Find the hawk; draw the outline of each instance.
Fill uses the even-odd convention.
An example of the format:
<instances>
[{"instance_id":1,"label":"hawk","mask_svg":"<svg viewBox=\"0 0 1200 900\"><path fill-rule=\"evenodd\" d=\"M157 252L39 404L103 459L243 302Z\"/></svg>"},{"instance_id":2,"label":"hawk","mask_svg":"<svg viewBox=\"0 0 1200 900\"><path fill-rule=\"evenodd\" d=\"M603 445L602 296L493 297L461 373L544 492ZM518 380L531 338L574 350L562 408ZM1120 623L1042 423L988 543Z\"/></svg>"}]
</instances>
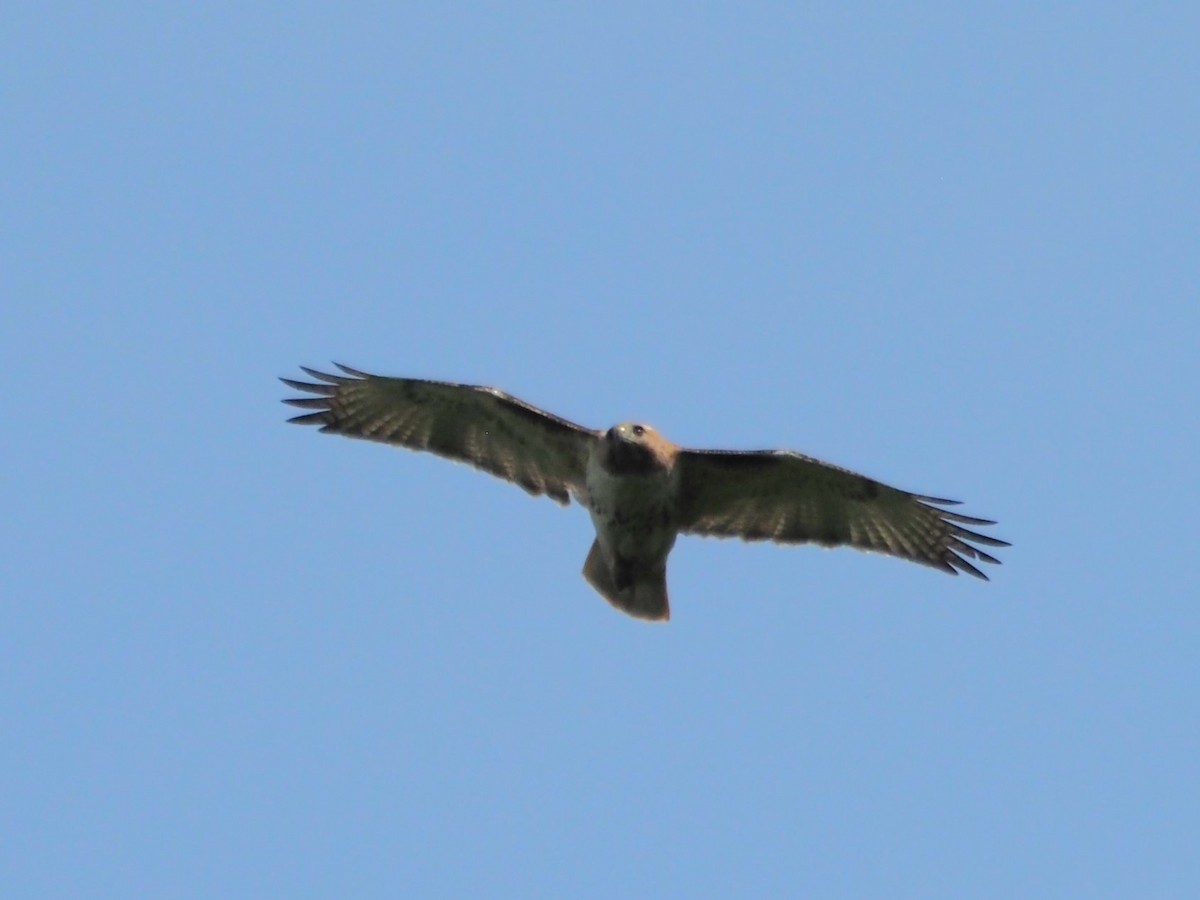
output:
<instances>
[{"instance_id":1,"label":"hawk","mask_svg":"<svg viewBox=\"0 0 1200 900\"><path fill-rule=\"evenodd\" d=\"M986 580L986 575L968 560L997 564L998 560L976 545L1001 548L1009 543L962 527L996 524L944 509L958 501L913 494L792 451L694 450L677 446L643 423L621 423L605 431L587 429L491 387L372 375L336 363L343 374L328 374L301 366L316 382L281 379L287 386L314 396L284 399L290 405L311 411L288 421L320 426L320 431L426 451L471 465L566 506L572 497L589 511L596 533L581 574L614 607L641 619L668 620L667 558L679 534L854 547L920 563L956 575L961 571Z\"/></svg>"}]
</instances>

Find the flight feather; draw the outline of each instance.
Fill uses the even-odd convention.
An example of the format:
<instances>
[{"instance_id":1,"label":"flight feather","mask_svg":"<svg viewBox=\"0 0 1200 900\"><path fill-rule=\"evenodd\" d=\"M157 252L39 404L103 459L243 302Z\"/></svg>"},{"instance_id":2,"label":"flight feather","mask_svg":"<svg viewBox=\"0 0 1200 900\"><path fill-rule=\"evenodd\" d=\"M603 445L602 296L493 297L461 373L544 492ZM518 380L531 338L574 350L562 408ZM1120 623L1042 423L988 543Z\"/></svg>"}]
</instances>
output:
<instances>
[{"instance_id":1,"label":"flight feather","mask_svg":"<svg viewBox=\"0 0 1200 900\"><path fill-rule=\"evenodd\" d=\"M316 382L281 379L287 386L316 396L285 399L286 404L313 411L288 420L296 424L318 425L322 431L425 451L468 464L516 484L535 495L546 495L565 505L571 492L582 492L589 446L599 438L597 434L491 387L372 375L338 364L341 376L302 367Z\"/></svg>"}]
</instances>

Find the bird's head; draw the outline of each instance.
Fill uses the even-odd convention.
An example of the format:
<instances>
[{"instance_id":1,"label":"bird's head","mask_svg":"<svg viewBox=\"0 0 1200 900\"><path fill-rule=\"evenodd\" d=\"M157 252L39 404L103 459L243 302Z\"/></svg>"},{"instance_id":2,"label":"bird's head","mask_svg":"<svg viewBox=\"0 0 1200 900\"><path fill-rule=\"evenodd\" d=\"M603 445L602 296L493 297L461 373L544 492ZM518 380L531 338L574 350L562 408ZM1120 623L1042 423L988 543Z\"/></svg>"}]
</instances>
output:
<instances>
[{"instance_id":1,"label":"bird's head","mask_svg":"<svg viewBox=\"0 0 1200 900\"><path fill-rule=\"evenodd\" d=\"M606 439L610 444L623 443L629 443L633 444L644 443L648 435L654 434L654 430L649 426L637 423L620 423L610 428L606 434Z\"/></svg>"},{"instance_id":2,"label":"bird's head","mask_svg":"<svg viewBox=\"0 0 1200 900\"><path fill-rule=\"evenodd\" d=\"M606 460L608 469L615 474L646 474L670 466L676 447L661 437L651 426L638 423L621 423L610 428L605 434Z\"/></svg>"}]
</instances>

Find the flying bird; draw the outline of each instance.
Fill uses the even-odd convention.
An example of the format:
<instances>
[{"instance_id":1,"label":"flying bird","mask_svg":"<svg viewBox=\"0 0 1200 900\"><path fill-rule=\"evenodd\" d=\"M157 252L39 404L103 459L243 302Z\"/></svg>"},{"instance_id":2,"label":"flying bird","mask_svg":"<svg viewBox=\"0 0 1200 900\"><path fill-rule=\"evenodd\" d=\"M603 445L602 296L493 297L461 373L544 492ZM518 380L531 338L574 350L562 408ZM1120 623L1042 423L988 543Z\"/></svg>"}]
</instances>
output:
<instances>
[{"instance_id":1,"label":"flying bird","mask_svg":"<svg viewBox=\"0 0 1200 900\"><path fill-rule=\"evenodd\" d=\"M301 366L316 382L281 379L287 386L314 396L285 399L285 403L311 411L288 421L319 426L321 431L426 451L470 465L568 506L571 496L590 512L596 535L581 572L590 585L616 608L641 619L668 620L667 558L679 534L851 547L911 560L957 576L959 571L987 580L970 559L995 564L1000 562L978 546L1003 547L1009 543L962 527L996 524L944 509L958 501L913 494L792 451L694 450L675 445L645 423L620 423L604 431L587 429L491 387L372 375L336 363L343 374L328 374Z\"/></svg>"}]
</instances>

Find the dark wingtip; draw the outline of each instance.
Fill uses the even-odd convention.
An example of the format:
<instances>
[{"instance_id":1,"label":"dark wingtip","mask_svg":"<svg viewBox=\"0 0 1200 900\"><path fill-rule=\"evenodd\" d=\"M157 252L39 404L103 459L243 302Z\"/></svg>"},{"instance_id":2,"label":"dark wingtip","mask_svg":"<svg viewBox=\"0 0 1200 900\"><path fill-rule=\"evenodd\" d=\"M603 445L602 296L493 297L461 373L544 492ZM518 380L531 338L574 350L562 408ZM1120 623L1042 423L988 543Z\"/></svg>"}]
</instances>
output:
<instances>
[{"instance_id":1,"label":"dark wingtip","mask_svg":"<svg viewBox=\"0 0 1200 900\"><path fill-rule=\"evenodd\" d=\"M911 495L917 500L927 503L943 506L954 506L961 505L962 501L944 498L939 498L922 495Z\"/></svg>"},{"instance_id":2,"label":"dark wingtip","mask_svg":"<svg viewBox=\"0 0 1200 900\"><path fill-rule=\"evenodd\" d=\"M989 580L985 574L961 555L955 553L950 561L953 566L959 570L986 581Z\"/></svg>"},{"instance_id":3,"label":"dark wingtip","mask_svg":"<svg viewBox=\"0 0 1200 900\"><path fill-rule=\"evenodd\" d=\"M325 382L336 384L342 383L346 380L340 376L334 375L316 370L306 366L299 366L303 371L313 377Z\"/></svg>"},{"instance_id":4,"label":"dark wingtip","mask_svg":"<svg viewBox=\"0 0 1200 900\"><path fill-rule=\"evenodd\" d=\"M293 417L286 420L288 423L304 425L316 425L325 423L327 413L310 413Z\"/></svg>"},{"instance_id":5,"label":"dark wingtip","mask_svg":"<svg viewBox=\"0 0 1200 900\"><path fill-rule=\"evenodd\" d=\"M348 375L358 378L367 378L372 377L367 373L353 368L337 362L332 363L339 369Z\"/></svg>"},{"instance_id":6,"label":"dark wingtip","mask_svg":"<svg viewBox=\"0 0 1200 900\"><path fill-rule=\"evenodd\" d=\"M941 509L940 514L944 520L959 523L984 526L989 526L997 524L995 520L989 520L982 518L970 516Z\"/></svg>"},{"instance_id":7,"label":"dark wingtip","mask_svg":"<svg viewBox=\"0 0 1200 900\"><path fill-rule=\"evenodd\" d=\"M978 548L976 548L975 553L976 553L976 557L984 562L995 565L1002 565L1001 560Z\"/></svg>"},{"instance_id":8,"label":"dark wingtip","mask_svg":"<svg viewBox=\"0 0 1200 900\"><path fill-rule=\"evenodd\" d=\"M949 526L950 534L960 542L959 553L970 551L969 555L986 563L1000 565L1001 561L975 546L971 546L971 542L991 547L1010 547L1012 543L960 527L964 524L976 526L989 526L996 525L997 521L971 516L936 508L932 506L960 505L958 501L921 495L913 495L918 502L925 504ZM957 553L951 564L974 576L986 581L991 579Z\"/></svg>"}]
</instances>

